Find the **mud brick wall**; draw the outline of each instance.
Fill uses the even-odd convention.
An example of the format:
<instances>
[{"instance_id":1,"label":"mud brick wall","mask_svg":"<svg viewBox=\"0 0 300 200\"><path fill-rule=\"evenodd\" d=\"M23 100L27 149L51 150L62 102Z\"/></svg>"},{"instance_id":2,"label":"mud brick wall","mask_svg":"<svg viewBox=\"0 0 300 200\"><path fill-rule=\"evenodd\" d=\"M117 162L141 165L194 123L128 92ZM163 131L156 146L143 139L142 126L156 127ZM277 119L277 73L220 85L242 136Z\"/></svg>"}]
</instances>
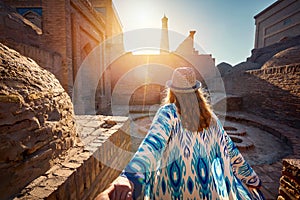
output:
<instances>
[{"instance_id":1,"label":"mud brick wall","mask_svg":"<svg viewBox=\"0 0 300 200\"><path fill-rule=\"evenodd\" d=\"M52 73L55 74L59 73L59 68L61 67L62 61L60 54L53 52L48 51L37 47L15 42L9 41L10 42L4 41L2 43L12 48L17 51L23 55L32 59L40 66Z\"/></svg>"},{"instance_id":2,"label":"mud brick wall","mask_svg":"<svg viewBox=\"0 0 300 200\"><path fill-rule=\"evenodd\" d=\"M72 103L70 98L54 75L39 66L31 59L23 56L17 52L0 43L0 145L0 199L6 199L12 196L33 180L45 172L57 162L57 158L73 145L76 139L76 130Z\"/></svg>"},{"instance_id":3,"label":"mud brick wall","mask_svg":"<svg viewBox=\"0 0 300 200\"><path fill-rule=\"evenodd\" d=\"M294 46L300 45L300 35L297 35L299 36L287 38L284 40L265 47L256 49L253 49L251 53L251 57L248 58L248 61L256 63L258 63L261 65L262 65L268 61L270 59L276 54L279 52Z\"/></svg>"},{"instance_id":4,"label":"mud brick wall","mask_svg":"<svg viewBox=\"0 0 300 200\"><path fill-rule=\"evenodd\" d=\"M283 163L282 175L280 179L280 184L279 191L278 200L290 199L293 200L300 199L300 160L298 159L285 159L284 158Z\"/></svg>"},{"instance_id":5,"label":"mud brick wall","mask_svg":"<svg viewBox=\"0 0 300 200\"><path fill-rule=\"evenodd\" d=\"M129 161L131 157L131 142L129 131L129 122L127 117L81 115L83 116L76 116L77 129L81 139L76 146L70 148L65 155L60 157L60 161L45 173L33 181L23 189L20 193L16 195L15 200L20 199L24 200L31 199L39 200L44 199L50 200L55 199L67 199L78 200L93 199L102 191L107 188L110 183L119 175L121 171Z\"/></svg>"},{"instance_id":6,"label":"mud brick wall","mask_svg":"<svg viewBox=\"0 0 300 200\"><path fill-rule=\"evenodd\" d=\"M242 73L238 73L224 77L223 82L224 80L225 89L227 93L241 96L243 99L243 104L242 109L247 112L254 113L263 117L286 124L299 129L300 123L300 64L295 65L276 67L267 69L253 70Z\"/></svg>"}]
</instances>

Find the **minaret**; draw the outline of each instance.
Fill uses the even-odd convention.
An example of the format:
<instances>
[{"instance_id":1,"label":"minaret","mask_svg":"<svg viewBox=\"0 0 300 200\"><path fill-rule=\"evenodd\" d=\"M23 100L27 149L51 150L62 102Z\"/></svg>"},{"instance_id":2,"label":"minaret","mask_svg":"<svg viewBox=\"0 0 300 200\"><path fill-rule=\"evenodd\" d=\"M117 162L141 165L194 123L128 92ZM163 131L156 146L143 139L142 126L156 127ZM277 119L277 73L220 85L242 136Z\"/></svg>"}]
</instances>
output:
<instances>
[{"instance_id":1,"label":"minaret","mask_svg":"<svg viewBox=\"0 0 300 200\"><path fill-rule=\"evenodd\" d=\"M164 17L162 19L162 30L161 35L160 50L160 54L167 53L169 53L169 45L168 28L168 19L164 14Z\"/></svg>"}]
</instances>

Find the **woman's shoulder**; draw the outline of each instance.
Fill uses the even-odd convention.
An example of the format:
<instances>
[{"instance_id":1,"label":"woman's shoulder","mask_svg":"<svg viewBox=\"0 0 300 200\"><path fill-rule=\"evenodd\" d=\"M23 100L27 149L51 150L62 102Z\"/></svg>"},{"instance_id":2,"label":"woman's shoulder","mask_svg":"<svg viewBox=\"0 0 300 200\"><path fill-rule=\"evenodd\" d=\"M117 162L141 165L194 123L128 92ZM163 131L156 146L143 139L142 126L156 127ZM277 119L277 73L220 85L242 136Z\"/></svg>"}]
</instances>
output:
<instances>
[{"instance_id":1,"label":"woman's shoulder","mask_svg":"<svg viewBox=\"0 0 300 200\"><path fill-rule=\"evenodd\" d=\"M164 113L162 114L172 115L174 117L178 116L177 115L177 110L176 105L172 103L167 103L169 104L165 104L161 106L158 110L158 113Z\"/></svg>"},{"instance_id":2,"label":"woman's shoulder","mask_svg":"<svg viewBox=\"0 0 300 200\"><path fill-rule=\"evenodd\" d=\"M176 110L176 105L173 103L168 103L163 105L159 108L161 109L170 110Z\"/></svg>"}]
</instances>

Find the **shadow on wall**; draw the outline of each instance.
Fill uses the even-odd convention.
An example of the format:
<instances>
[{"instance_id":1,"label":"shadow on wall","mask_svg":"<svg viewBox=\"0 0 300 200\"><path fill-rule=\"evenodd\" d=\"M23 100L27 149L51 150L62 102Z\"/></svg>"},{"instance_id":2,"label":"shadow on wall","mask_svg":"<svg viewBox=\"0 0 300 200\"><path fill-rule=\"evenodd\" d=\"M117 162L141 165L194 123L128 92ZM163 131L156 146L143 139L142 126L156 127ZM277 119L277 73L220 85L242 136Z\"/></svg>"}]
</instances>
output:
<instances>
[{"instance_id":1,"label":"shadow on wall","mask_svg":"<svg viewBox=\"0 0 300 200\"><path fill-rule=\"evenodd\" d=\"M299 78L300 74L300 65L295 65L291 66L285 66L273 68L247 71L239 74L232 74L223 78L225 87L227 93L237 95L243 97L243 105L242 107L243 111L249 112L278 122L279 123L283 123L292 127L300 129L300 82Z\"/></svg>"}]
</instances>

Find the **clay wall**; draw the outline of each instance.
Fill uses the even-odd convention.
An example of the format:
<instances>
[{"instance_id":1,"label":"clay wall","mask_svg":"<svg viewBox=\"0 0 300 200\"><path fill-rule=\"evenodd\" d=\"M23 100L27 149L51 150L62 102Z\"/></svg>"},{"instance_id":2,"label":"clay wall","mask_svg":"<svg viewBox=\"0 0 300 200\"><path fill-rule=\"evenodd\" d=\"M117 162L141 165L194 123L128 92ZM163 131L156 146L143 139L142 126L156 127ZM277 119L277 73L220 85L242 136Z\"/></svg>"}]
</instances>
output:
<instances>
[{"instance_id":1,"label":"clay wall","mask_svg":"<svg viewBox=\"0 0 300 200\"><path fill-rule=\"evenodd\" d=\"M0 199L7 199L16 193L30 182L53 166L59 156L63 154L66 150L73 146L76 136L76 130L72 103L69 97L53 74L37 65L32 59L23 56L14 50L0 44L1 65L0 66L1 75L0 80L0 148Z\"/></svg>"},{"instance_id":2,"label":"clay wall","mask_svg":"<svg viewBox=\"0 0 300 200\"><path fill-rule=\"evenodd\" d=\"M280 179L280 184L279 191L278 200L291 199L299 199L300 197L300 191L299 193L300 186L300 182L299 178L300 174L300 160L298 159L284 159L283 162L282 175Z\"/></svg>"},{"instance_id":3,"label":"clay wall","mask_svg":"<svg viewBox=\"0 0 300 200\"><path fill-rule=\"evenodd\" d=\"M131 151L131 138L129 134L130 128L128 118L115 116L85 116L76 116L78 134L80 135L81 142L68 150L60 159L58 163L50 168L47 172L38 177L20 191L14 199L24 200L27 199L35 199L39 200L46 199L69 199L76 200L93 199L102 191L107 188L110 183L118 176L129 161L132 155L127 153ZM116 123L104 129L105 120Z\"/></svg>"},{"instance_id":4,"label":"clay wall","mask_svg":"<svg viewBox=\"0 0 300 200\"><path fill-rule=\"evenodd\" d=\"M243 99L243 110L247 112L253 113L278 122L283 123L296 128L299 128L300 120L300 82L299 84L300 69L300 65L292 65L290 66L285 66L273 68L248 71L244 73L230 75L223 78L225 88L227 93L241 96Z\"/></svg>"},{"instance_id":5,"label":"clay wall","mask_svg":"<svg viewBox=\"0 0 300 200\"><path fill-rule=\"evenodd\" d=\"M257 49L253 49L251 53L251 55L248 59L248 61L249 61L260 64L261 66L274 56L276 54L279 52L289 48L292 47L300 45L300 34L299 36L293 37L288 38L283 41L273 44L269 46Z\"/></svg>"}]
</instances>

